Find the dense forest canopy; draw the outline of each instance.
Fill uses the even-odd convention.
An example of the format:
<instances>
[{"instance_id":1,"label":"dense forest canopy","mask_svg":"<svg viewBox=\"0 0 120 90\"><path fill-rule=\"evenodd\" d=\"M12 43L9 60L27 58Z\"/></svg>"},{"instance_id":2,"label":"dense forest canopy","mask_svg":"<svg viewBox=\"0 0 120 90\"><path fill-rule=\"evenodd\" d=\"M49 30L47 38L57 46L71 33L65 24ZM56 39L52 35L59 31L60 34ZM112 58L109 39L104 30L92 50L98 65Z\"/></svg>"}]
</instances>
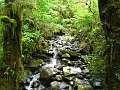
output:
<instances>
[{"instance_id":1,"label":"dense forest canopy","mask_svg":"<svg viewBox=\"0 0 120 90\"><path fill-rule=\"evenodd\" d=\"M120 90L120 60L120 32L119 28L120 8L120 0L58 0L0 0L0 90L31 90L35 89L42 90L69 90L87 90Z\"/></svg>"}]
</instances>

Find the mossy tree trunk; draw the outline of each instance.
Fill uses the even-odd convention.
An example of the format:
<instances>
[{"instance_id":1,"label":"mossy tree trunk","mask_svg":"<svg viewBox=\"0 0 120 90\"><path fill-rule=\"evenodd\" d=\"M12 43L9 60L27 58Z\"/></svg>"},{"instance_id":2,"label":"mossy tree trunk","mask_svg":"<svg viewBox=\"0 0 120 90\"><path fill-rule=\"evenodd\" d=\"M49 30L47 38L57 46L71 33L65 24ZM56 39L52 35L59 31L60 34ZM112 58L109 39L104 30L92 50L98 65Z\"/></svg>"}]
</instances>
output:
<instances>
[{"instance_id":1,"label":"mossy tree trunk","mask_svg":"<svg viewBox=\"0 0 120 90\"><path fill-rule=\"evenodd\" d=\"M120 0L98 0L99 8L100 17L106 37L106 45L107 49L106 52L107 50L106 57L106 83L108 87L108 90L120 90Z\"/></svg>"},{"instance_id":2,"label":"mossy tree trunk","mask_svg":"<svg viewBox=\"0 0 120 90\"><path fill-rule=\"evenodd\" d=\"M4 27L3 36L4 40L3 47L3 65L0 71L0 90L19 90L19 84L21 80L22 80L24 76L24 72L23 65L21 61L22 51L22 41L21 43L22 35L22 22L23 20L22 15L22 11L21 4L19 3L15 3L15 0L5 0L5 8L4 8L5 10L4 15L6 15L7 16L9 20L6 19L7 22L4 23Z\"/></svg>"}]
</instances>

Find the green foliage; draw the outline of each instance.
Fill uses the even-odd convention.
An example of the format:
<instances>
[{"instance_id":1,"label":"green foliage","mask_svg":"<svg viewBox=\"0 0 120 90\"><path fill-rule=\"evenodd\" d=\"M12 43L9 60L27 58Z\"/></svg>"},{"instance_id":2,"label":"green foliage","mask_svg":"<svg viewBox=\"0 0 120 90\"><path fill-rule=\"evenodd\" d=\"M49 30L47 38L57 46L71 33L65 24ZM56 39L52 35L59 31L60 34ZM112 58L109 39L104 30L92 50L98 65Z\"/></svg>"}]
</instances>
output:
<instances>
[{"instance_id":1,"label":"green foliage","mask_svg":"<svg viewBox=\"0 0 120 90\"><path fill-rule=\"evenodd\" d=\"M30 32L24 32L23 37L23 61L24 63L28 63L31 59L32 52L33 54L37 49L37 45L39 41L41 38L40 37L41 35L39 31L32 32L28 31Z\"/></svg>"},{"instance_id":2,"label":"green foliage","mask_svg":"<svg viewBox=\"0 0 120 90\"><path fill-rule=\"evenodd\" d=\"M105 75L105 54L104 56L106 48L105 45L105 38L103 33L105 33L103 31L99 29L100 30L94 31L95 32L91 34L91 38L90 39L94 41L93 46L93 50L91 54L88 54L88 57L86 59L87 62L89 63L92 76L98 76L96 75L103 76Z\"/></svg>"}]
</instances>

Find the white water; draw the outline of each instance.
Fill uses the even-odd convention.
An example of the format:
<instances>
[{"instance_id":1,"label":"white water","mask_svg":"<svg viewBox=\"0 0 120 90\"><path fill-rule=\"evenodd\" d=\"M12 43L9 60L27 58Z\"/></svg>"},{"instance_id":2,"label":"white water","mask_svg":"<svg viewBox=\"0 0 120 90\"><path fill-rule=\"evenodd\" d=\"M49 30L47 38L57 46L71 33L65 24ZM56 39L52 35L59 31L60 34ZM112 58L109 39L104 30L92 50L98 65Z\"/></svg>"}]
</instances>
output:
<instances>
[{"instance_id":1,"label":"white water","mask_svg":"<svg viewBox=\"0 0 120 90\"><path fill-rule=\"evenodd\" d=\"M34 89L30 86L32 86L33 82L37 81L40 76L40 73L37 74L32 76L33 77L32 82L31 80L29 86L24 87L28 90L32 90ZM39 89L35 89L33 90L38 90Z\"/></svg>"},{"instance_id":2,"label":"white water","mask_svg":"<svg viewBox=\"0 0 120 90\"><path fill-rule=\"evenodd\" d=\"M44 68L51 68L55 66L56 64L57 66L57 55L58 53L56 48L54 46L52 53L53 53L53 57L51 58L50 63L45 65L45 66L42 67Z\"/></svg>"}]
</instances>

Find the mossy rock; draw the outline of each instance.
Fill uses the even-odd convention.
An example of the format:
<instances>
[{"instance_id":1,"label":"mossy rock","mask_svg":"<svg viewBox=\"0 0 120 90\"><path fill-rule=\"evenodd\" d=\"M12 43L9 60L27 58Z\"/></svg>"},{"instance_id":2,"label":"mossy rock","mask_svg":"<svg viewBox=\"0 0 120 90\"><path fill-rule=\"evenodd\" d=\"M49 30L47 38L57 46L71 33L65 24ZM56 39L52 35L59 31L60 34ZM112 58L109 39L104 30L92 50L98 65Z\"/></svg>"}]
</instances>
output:
<instances>
[{"instance_id":1,"label":"mossy rock","mask_svg":"<svg viewBox=\"0 0 120 90\"><path fill-rule=\"evenodd\" d=\"M77 88L78 86L78 90L93 90L92 86L88 85L78 85Z\"/></svg>"},{"instance_id":2,"label":"mossy rock","mask_svg":"<svg viewBox=\"0 0 120 90\"><path fill-rule=\"evenodd\" d=\"M73 37L69 35L70 36L64 36L64 41L70 41L75 38Z\"/></svg>"},{"instance_id":3,"label":"mossy rock","mask_svg":"<svg viewBox=\"0 0 120 90\"><path fill-rule=\"evenodd\" d=\"M41 63L42 65L43 61L42 59L37 59L39 60L34 60L32 63L33 67L39 67Z\"/></svg>"},{"instance_id":4,"label":"mossy rock","mask_svg":"<svg viewBox=\"0 0 120 90\"><path fill-rule=\"evenodd\" d=\"M87 54L92 51L90 50L92 49L91 46L91 44L85 42L81 42L80 46L79 47L79 51L83 54Z\"/></svg>"},{"instance_id":5,"label":"mossy rock","mask_svg":"<svg viewBox=\"0 0 120 90\"><path fill-rule=\"evenodd\" d=\"M62 54L67 54L65 53L69 54L71 59L72 59L75 58L73 59L78 58L79 54L77 52L70 50L62 50Z\"/></svg>"},{"instance_id":6,"label":"mossy rock","mask_svg":"<svg viewBox=\"0 0 120 90\"><path fill-rule=\"evenodd\" d=\"M70 58L70 55L67 53L66 53L62 55L62 58Z\"/></svg>"},{"instance_id":7,"label":"mossy rock","mask_svg":"<svg viewBox=\"0 0 120 90\"><path fill-rule=\"evenodd\" d=\"M46 59L44 59L45 64L46 63L49 63L50 62L50 58Z\"/></svg>"},{"instance_id":8,"label":"mossy rock","mask_svg":"<svg viewBox=\"0 0 120 90\"><path fill-rule=\"evenodd\" d=\"M93 90L92 86L89 84L83 84L82 80L77 78L75 80L75 85L76 85L78 89L76 90Z\"/></svg>"},{"instance_id":9,"label":"mossy rock","mask_svg":"<svg viewBox=\"0 0 120 90\"><path fill-rule=\"evenodd\" d=\"M56 75L55 78L55 80L60 81L64 80L63 79L62 75Z\"/></svg>"},{"instance_id":10,"label":"mossy rock","mask_svg":"<svg viewBox=\"0 0 120 90\"><path fill-rule=\"evenodd\" d=\"M40 75L40 79L41 83L45 86L49 86L51 81L53 80L52 75L53 77L53 70L50 68L46 68L48 69L42 69L40 73L42 73Z\"/></svg>"},{"instance_id":11,"label":"mossy rock","mask_svg":"<svg viewBox=\"0 0 120 90\"><path fill-rule=\"evenodd\" d=\"M38 57L42 59L49 59L50 57L44 54L35 54L35 57Z\"/></svg>"},{"instance_id":12,"label":"mossy rock","mask_svg":"<svg viewBox=\"0 0 120 90\"><path fill-rule=\"evenodd\" d=\"M59 90L60 84L60 82L54 81L52 82L51 83L51 90Z\"/></svg>"},{"instance_id":13,"label":"mossy rock","mask_svg":"<svg viewBox=\"0 0 120 90\"><path fill-rule=\"evenodd\" d=\"M67 64L69 61L69 59L63 58L62 61L62 65L67 65Z\"/></svg>"},{"instance_id":14,"label":"mossy rock","mask_svg":"<svg viewBox=\"0 0 120 90\"><path fill-rule=\"evenodd\" d=\"M63 78L69 81L72 81L74 78L75 77L69 76L64 76Z\"/></svg>"}]
</instances>

